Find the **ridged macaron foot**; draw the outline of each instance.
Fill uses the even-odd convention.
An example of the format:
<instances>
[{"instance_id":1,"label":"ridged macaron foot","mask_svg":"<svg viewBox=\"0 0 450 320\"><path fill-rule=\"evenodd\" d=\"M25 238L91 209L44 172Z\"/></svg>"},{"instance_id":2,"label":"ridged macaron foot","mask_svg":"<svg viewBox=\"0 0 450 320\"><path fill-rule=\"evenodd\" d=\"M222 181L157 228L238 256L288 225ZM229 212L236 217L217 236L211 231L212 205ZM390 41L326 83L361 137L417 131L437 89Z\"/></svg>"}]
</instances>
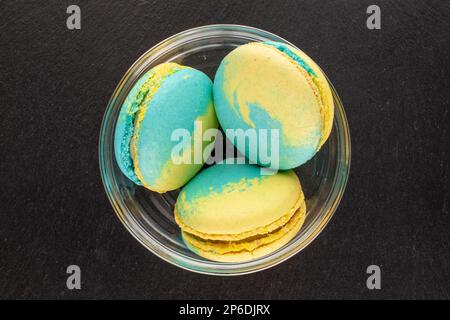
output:
<instances>
[{"instance_id":1,"label":"ridged macaron foot","mask_svg":"<svg viewBox=\"0 0 450 320\"><path fill-rule=\"evenodd\" d=\"M178 129L186 130L192 138L200 133L200 126L203 131L212 128L217 128L218 124L213 104L212 82L205 74L195 69L173 63L163 63L153 68L142 76L132 87L121 108L115 129L115 156L120 169L132 181L149 189L161 193L176 189L182 186L200 170L203 164L203 157L198 161L173 161L172 151L180 142L172 139L173 132ZM183 148L181 156L191 157L195 139L191 138L189 147ZM202 143L202 152L207 143Z\"/></svg>"},{"instance_id":2,"label":"ridged macaron foot","mask_svg":"<svg viewBox=\"0 0 450 320\"><path fill-rule=\"evenodd\" d=\"M235 49L224 58L217 71L214 81L214 101L219 122L223 129L279 129L279 169L287 169L297 167L312 158L329 137L333 125L334 107L332 93L326 77L316 63L303 52L287 44L275 42L256 42L243 45ZM258 155L260 149L258 140L258 148L238 147L239 151L244 154L251 160L261 165L267 166Z\"/></svg>"},{"instance_id":3,"label":"ridged macaron foot","mask_svg":"<svg viewBox=\"0 0 450 320\"><path fill-rule=\"evenodd\" d=\"M262 175L260 167L247 164L232 164L220 163L204 170L191 180L182 190L178 197L175 207L175 219L182 231L182 236L185 243L192 251L205 258L216 261L227 262L241 262L256 259L272 252L289 242L299 231L304 221L306 212L306 206L303 192L298 178L292 170L281 171L273 175Z\"/></svg>"}]
</instances>

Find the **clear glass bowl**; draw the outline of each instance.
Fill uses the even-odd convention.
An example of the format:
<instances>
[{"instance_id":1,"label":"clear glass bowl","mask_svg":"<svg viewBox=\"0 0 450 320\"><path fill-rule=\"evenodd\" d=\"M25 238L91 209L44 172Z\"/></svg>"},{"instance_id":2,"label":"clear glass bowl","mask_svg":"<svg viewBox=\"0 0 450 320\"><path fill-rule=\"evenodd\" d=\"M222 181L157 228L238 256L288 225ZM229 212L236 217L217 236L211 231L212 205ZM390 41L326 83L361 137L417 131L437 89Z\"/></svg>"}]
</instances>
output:
<instances>
[{"instance_id":1,"label":"clear glass bowl","mask_svg":"<svg viewBox=\"0 0 450 320\"><path fill-rule=\"evenodd\" d=\"M181 239L180 230L173 219L173 209L179 190L162 194L155 193L134 184L123 175L117 165L114 155L114 134L116 122L120 108L131 87L143 73L160 63L172 61L198 69L208 74L213 79L216 69L225 55L238 46L249 42L269 40L290 43L271 33L254 28L236 25L211 25L188 30L175 35L154 46L136 61L123 77L111 98L104 116L101 129L99 145L99 157L101 174L106 192L117 215L128 230L142 245L161 258L179 267L196 272L215 275L237 275L259 271L276 265L298 253L315 239L332 217L343 195L349 172L350 160L350 141L349 130L343 106L332 85L335 107L334 125L330 138L315 157L306 164L296 169L301 181L307 200L307 215L304 225L296 237L283 247L269 255L253 261L241 263L222 263L206 260L189 251Z\"/></svg>"}]
</instances>

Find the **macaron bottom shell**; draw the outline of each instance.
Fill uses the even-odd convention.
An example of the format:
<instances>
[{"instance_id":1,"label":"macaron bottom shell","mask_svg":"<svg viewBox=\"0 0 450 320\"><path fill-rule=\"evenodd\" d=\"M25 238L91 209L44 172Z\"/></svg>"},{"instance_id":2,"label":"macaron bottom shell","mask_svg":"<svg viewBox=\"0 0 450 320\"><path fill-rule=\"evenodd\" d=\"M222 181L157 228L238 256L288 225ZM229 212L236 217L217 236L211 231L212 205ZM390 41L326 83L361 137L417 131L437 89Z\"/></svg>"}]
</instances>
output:
<instances>
[{"instance_id":1,"label":"macaron bottom shell","mask_svg":"<svg viewBox=\"0 0 450 320\"><path fill-rule=\"evenodd\" d=\"M251 237L234 242L233 241L205 240L186 232L182 232L183 239L187 247L192 251L202 257L213 261L222 262L244 262L254 260L270 254L283 246L295 237L301 228L304 222L306 214L306 203L303 201L300 207L286 224L271 232Z\"/></svg>"}]
</instances>

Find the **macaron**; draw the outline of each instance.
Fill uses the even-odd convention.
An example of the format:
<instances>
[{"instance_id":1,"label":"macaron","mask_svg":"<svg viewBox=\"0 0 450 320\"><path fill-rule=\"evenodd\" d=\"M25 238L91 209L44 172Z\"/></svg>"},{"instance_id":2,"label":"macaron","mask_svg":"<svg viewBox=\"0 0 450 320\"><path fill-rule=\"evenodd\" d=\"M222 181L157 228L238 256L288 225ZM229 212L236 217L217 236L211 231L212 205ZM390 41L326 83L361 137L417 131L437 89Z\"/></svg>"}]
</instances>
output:
<instances>
[{"instance_id":1,"label":"macaron","mask_svg":"<svg viewBox=\"0 0 450 320\"><path fill-rule=\"evenodd\" d=\"M242 262L252 260L266 255L280 248L291 240L298 233L305 219L306 205L300 182L297 176L292 170L282 171L272 175L262 175L260 166L248 164L229 164L223 162L207 168L194 177L182 190L177 199L174 212L176 221L182 231L182 237L187 247L197 254L207 259L223 262Z\"/></svg>"},{"instance_id":2,"label":"macaron","mask_svg":"<svg viewBox=\"0 0 450 320\"><path fill-rule=\"evenodd\" d=\"M179 128L193 137L200 132L212 128L217 128L218 124L213 104L212 81L203 73L198 70L174 63L163 63L146 72L134 85L129 92L120 110L116 126L114 144L117 163L123 174L138 185L142 185L151 190L161 193L179 188L192 178L203 166L203 156L198 162L191 158L194 148L194 139L189 139L176 157L187 158L191 161L174 160L174 148L181 143L172 134ZM201 143L202 150L206 147L206 143Z\"/></svg>"},{"instance_id":3,"label":"macaron","mask_svg":"<svg viewBox=\"0 0 450 320\"><path fill-rule=\"evenodd\" d=\"M231 129L278 129L279 137L278 149L264 150L259 139L257 148L250 148L246 145L240 146L231 140L239 150L243 154L253 162L265 166L269 165L261 160L261 152L279 152L279 169L290 169L303 164L313 157L329 137L332 128L334 112L333 96L327 80L320 68L313 60L300 50L290 45L276 42L247 43L238 47L229 53L222 61L216 73L214 81L214 102L219 123L224 130Z\"/></svg>"}]
</instances>

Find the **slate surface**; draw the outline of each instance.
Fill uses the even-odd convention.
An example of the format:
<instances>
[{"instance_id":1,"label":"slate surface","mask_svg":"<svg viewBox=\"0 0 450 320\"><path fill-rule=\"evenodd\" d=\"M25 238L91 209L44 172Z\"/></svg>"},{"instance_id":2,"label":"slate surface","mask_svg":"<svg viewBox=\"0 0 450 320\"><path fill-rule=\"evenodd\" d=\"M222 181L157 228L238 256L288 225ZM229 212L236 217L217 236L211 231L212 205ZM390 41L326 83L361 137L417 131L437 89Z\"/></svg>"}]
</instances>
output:
<instances>
[{"instance_id":1,"label":"slate surface","mask_svg":"<svg viewBox=\"0 0 450 320\"><path fill-rule=\"evenodd\" d=\"M269 299L330 298L449 298L449 158L450 44L450 5L444 1L231 1L74 1L1 1L0 6L0 104L1 108L0 233L0 298L216 298L220 299L263 298ZM258 27L275 33L298 45L318 61L335 85L345 105L352 136L352 167L348 187L338 211L324 232L301 254L268 271L236 278L223 278L193 274L170 265L151 254L130 236L115 216L103 190L98 165L97 143L101 119L108 100L125 71L147 49L168 36L189 28L214 23L236 23ZM66 266L77 263L82 268L82 291L66 290ZM82 9L82 30L70 32L66 27L66 7L77 3ZM366 287L366 269L371 263L382 267L382 291L369 291ZM381 7L383 29L372 31L366 28L366 8L374 2Z\"/></svg>"}]
</instances>

